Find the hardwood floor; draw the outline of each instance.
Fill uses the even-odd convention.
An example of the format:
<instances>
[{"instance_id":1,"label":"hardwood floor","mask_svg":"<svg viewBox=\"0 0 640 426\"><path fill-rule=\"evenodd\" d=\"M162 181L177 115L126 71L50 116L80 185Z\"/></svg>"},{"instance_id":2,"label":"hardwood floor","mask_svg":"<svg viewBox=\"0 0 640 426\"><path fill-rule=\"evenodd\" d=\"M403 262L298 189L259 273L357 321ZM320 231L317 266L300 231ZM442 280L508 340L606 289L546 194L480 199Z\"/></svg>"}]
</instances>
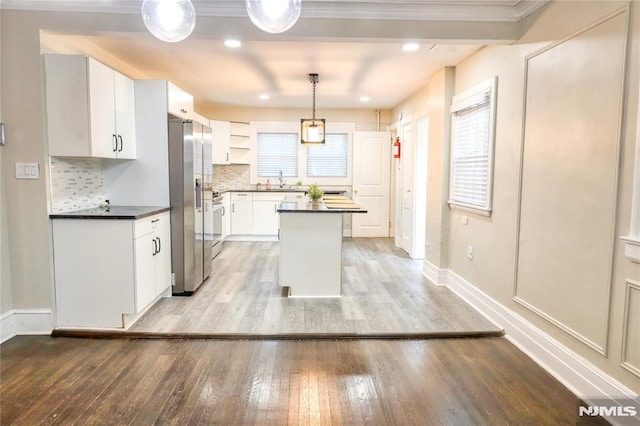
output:
<instances>
[{"instance_id":1,"label":"hardwood floor","mask_svg":"<svg viewBox=\"0 0 640 426\"><path fill-rule=\"evenodd\" d=\"M575 396L504 338L405 340L295 340L278 341L224 340L190 340L82 339L18 336L0 345L0 425L62 424L172 424L269 425L282 424L461 425L576 425L578 400Z\"/></svg>"},{"instance_id":2,"label":"hardwood floor","mask_svg":"<svg viewBox=\"0 0 640 426\"><path fill-rule=\"evenodd\" d=\"M269 337L310 335L353 336L432 336L468 334L487 335L499 335L501 330L464 302L448 289L431 284L421 273L422 261L413 261L388 238L345 238L343 250L343 296L339 298L289 298L284 296L278 280L279 258L279 247L277 242L226 242L222 253L213 260L213 275L192 297L174 297L161 300L130 329L131 334L156 333L166 336L179 334L265 336Z\"/></svg>"}]
</instances>

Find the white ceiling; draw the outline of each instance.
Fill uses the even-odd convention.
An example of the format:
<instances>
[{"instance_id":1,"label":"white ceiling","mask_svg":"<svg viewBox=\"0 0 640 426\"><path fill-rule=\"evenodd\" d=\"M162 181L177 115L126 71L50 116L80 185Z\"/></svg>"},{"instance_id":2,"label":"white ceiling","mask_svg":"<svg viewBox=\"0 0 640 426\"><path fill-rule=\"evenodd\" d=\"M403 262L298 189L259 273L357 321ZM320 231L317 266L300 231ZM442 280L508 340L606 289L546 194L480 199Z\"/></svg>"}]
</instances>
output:
<instances>
[{"instance_id":1,"label":"white ceiling","mask_svg":"<svg viewBox=\"0 0 640 426\"><path fill-rule=\"evenodd\" d=\"M193 94L198 104L276 107L311 107L311 88L308 73L318 73L317 108L391 108L427 83L428 77L442 67L455 65L486 43L508 43L517 38L518 22L545 3L538 1L508 0L406 0L402 1L362 0L304 0L301 20L287 33L275 35L263 33L255 28L246 16L243 0L193 0L198 17L193 35L181 43L164 43L151 36L137 20L126 17L118 30L94 28L63 36L72 44L92 47L86 52L108 63L111 54L151 78L168 79ZM62 10L69 12L87 12L139 14L141 0L0 0L3 9ZM240 49L229 49L222 44L225 37L239 38L243 44ZM416 52L403 52L400 45L407 41L418 41L422 47ZM259 94L269 94L269 101L259 100ZM361 95L371 97L367 104L360 101ZM62 31L54 29L59 38Z\"/></svg>"}]
</instances>

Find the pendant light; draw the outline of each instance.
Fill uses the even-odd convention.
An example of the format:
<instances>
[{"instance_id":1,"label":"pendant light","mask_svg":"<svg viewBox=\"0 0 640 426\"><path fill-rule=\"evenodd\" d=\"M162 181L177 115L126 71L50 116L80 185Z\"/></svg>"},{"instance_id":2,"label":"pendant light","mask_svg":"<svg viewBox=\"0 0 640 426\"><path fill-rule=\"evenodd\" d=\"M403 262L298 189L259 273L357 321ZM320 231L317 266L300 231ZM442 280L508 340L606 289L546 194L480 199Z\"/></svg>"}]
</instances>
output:
<instances>
[{"instance_id":1,"label":"pendant light","mask_svg":"<svg viewBox=\"0 0 640 426\"><path fill-rule=\"evenodd\" d=\"M166 42L178 42L183 40L189 36L195 27L196 16L194 7L190 0L144 0L142 4L142 17L145 25L152 34L159 39Z\"/></svg>"},{"instance_id":2,"label":"pendant light","mask_svg":"<svg viewBox=\"0 0 640 426\"><path fill-rule=\"evenodd\" d=\"M266 32L271 33L281 33L291 28L297 21L301 12L301 0L246 0L246 6L247 12L251 20L257 27Z\"/></svg>"},{"instance_id":3,"label":"pendant light","mask_svg":"<svg viewBox=\"0 0 640 426\"><path fill-rule=\"evenodd\" d=\"M312 119L301 119L301 144L317 145L321 145L325 144L325 119L316 119L315 115L316 101L316 86L319 81L319 77L318 74L308 74L313 87L313 94L312 115Z\"/></svg>"}]
</instances>

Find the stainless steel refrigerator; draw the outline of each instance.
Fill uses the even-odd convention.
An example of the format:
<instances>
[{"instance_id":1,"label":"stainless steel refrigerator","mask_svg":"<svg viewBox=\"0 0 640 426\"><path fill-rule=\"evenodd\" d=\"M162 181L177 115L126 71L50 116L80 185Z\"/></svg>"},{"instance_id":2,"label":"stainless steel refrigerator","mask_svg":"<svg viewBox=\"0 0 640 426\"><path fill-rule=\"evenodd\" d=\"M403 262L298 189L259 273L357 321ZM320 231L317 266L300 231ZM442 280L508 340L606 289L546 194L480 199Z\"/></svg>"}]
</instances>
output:
<instances>
[{"instance_id":1,"label":"stainless steel refrigerator","mask_svg":"<svg viewBox=\"0 0 640 426\"><path fill-rule=\"evenodd\" d=\"M171 215L172 261L172 267L175 283L173 287L173 295L191 295L207 279L211 271L211 244L206 242L204 235L205 212L204 205L205 188L212 188L212 167L208 160L211 156L211 144L204 144L203 126L197 123L171 118L168 125L169 135L169 168Z\"/></svg>"}]
</instances>

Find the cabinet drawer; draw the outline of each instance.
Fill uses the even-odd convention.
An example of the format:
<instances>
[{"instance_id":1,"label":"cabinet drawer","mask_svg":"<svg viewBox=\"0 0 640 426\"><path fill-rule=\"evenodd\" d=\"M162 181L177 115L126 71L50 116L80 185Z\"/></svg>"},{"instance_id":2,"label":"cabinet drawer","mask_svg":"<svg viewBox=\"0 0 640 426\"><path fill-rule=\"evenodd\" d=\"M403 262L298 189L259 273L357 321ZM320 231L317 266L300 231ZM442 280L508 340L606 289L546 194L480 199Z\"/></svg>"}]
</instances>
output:
<instances>
[{"instance_id":1,"label":"cabinet drawer","mask_svg":"<svg viewBox=\"0 0 640 426\"><path fill-rule=\"evenodd\" d=\"M154 232L160 222L169 220L169 211L161 214L148 217L141 219L135 221L134 230L134 239L141 237L150 233Z\"/></svg>"},{"instance_id":2,"label":"cabinet drawer","mask_svg":"<svg viewBox=\"0 0 640 426\"><path fill-rule=\"evenodd\" d=\"M249 192L232 192L231 195L231 199L232 201L243 200L252 200L253 198L253 193Z\"/></svg>"}]
</instances>

